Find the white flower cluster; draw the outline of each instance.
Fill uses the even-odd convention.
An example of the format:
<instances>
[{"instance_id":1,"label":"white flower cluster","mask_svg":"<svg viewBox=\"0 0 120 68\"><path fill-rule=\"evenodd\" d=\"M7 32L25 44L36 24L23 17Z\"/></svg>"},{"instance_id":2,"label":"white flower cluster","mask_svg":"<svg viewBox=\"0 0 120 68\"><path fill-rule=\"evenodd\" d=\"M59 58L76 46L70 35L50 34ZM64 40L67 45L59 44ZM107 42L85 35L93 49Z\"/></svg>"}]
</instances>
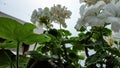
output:
<instances>
[{"instance_id":1,"label":"white flower cluster","mask_svg":"<svg viewBox=\"0 0 120 68\"><path fill-rule=\"evenodd\" d=\"M108 3L112 0L79 0L81 4L82 3L84 2L89 6L96 4L98 1L105 1L103 2Z\"/></svg>"},{"instance_id":2,"label":"white flower cluster","mask_svg":"<svg viewBox=\"0 0 120 68\"><path fill-rule=\"evenodd\" d=\"M60 23L65 29L67 26L65 22L65 19L70 18L71 14L71 11L67 10L67 9L64 5L63 7L60 5L55 5L57 6L53 5L55 6L51 7L51 13L52 21L55 21L53 22Z\"/></svg>"},{"instance_id":3,"label":"white flower cluster","mask_svg":"<svg viewBox=\"0 0 120 68\"><path fill-rule=\"evenodd\" d=\"M49 8L45 7L44 9L40 8L37 9L39 10L34 10L31 17L31 22L35 24L39 25L43 27L45 25L47 25L47 27L51 27L53 25L49 22L50 18L51 15L50 14Z\"/></svg>"},{"instance_id":4,"label":"white flower cluster","mask_svg":"<svg viewBox=\"0 0 120 68\"><path fill-rule=\"evenodd\" d=\"M31 22L36 23L37 23L37 22L41 25L45 24L46 25L49 27L53 24L50 23L55 22L61 24L65 29L67 26L65 22L65 19L70 18L71 14L71 11L67 10L67 9L64 5L63 7L60 5L53 5L55 6L51 7L51 9L47 8L47 7L43 9L41 8L38 9L38 11L36 10L33 11L31 18Z\"/></svg>"},{"instance_id":5,"label":"white flower cluster","mask_svg":"<svg viewBox=\"0 0 120 68\"><path fill-rule=\"evenodd\" d=\"M85 25L94 26L103 26L104 23L111 23L111 29L116 32L118 32L120 29L120 1L112 0L111 1L111 2L106 4L104 1L99 1L94 5L92 5L88 7L86 5L82 5L80 8L80 12L81 18L79 18L77 23L75 27L75 28L79 30L81 27L82 26L87 26Z\"/></svg>"}]
</instances>

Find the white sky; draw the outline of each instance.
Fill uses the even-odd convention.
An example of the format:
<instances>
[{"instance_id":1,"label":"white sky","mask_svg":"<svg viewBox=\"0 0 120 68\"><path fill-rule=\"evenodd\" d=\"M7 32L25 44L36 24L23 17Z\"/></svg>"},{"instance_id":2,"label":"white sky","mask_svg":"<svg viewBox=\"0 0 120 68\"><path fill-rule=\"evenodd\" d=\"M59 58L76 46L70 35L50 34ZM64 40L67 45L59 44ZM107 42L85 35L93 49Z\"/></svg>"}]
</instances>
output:
<instances>
[{"instance_id":1,"label":"white sky","mask_svg":"<svg viewBox=\"0 0 120 68\"><path fill-rule=\"evenodd\" d=\"M41 8L54 6L52 5L56 4L60 4L67 7L69 11L70 9L72 13L71 19L66 20L66 22L68 25L67 29L68 29L74 34L72 35L76 35L77 34L75 29L74 28L75 25L77 21L80 16L79 13L79 9L80 5L79 0L0 0L0 11L1 11L8 14L18 18L25 21L30 22L30 18L33 10L36 9ZM57 24L56 27L58 27Z\"/></svg>"}]
</instances>

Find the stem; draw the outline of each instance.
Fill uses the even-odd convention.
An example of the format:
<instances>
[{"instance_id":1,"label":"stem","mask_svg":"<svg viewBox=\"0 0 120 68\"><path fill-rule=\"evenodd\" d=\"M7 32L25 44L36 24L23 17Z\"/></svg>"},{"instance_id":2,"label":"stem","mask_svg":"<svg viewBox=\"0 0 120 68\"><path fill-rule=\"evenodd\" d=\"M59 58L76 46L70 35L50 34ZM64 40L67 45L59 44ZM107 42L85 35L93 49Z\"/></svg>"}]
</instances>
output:
<instances>
[{"instance_id":1,"label":"stem","mask_svg":"<svg viewBox=\"0 0 120 68\"><path fill-rule=\"evenodd\" d=\"M89 57L88 49L85 45L85 51L86 57Z\"/></svg>"},{"instance_id":2,"label":"stem","mask_svg":"<svg viewBox=\"0 0 120 68\"><path fill-rule=\"evenodd\" d=\"M8 54L7 54L5 50L3 50L5 54L8 58L10 62L10 68L14 68L12 66L12 61Z\"/></svg>"},{"instance_id":3,"label":"stem","mask_svg":"<svg viewBox=\"0 0 120 68\"><path fill-rule=\"evenodd\" d=\"M37 45L37 43L35 43L33 50L35 50Z\"/></svg>"},{"instance_id":4,"label":"stem","mask_svg":"<svg viewBox=\"0 0 120 68\"><path fill-rule=\"evenodd\" d=\"M104 45L103 34L102 35L103 27L101 27L100 31L100 35L102 42L102 46L103 44L102 49L104 51L103 47Z\"/></svg>"},{"instance_id":5,"label":"stem","mask_svg":"<svg viewBox=\"0 0 120 68\"><path fill-rule=\"evenodd\" d=\"M65 44L63 44L64 53L66 61L68 59L67 54L67 50L65 46Z\"/></svg>"},{"instance_id":6,"label":"stem","mask_svg":"<svg viewBox=\"0 0 120 68\"><path fill-rule=\"evenodd\" d=\"M89 57L88 48L89 47L85 46L85 51L86 57ZM93 33L93 31L88 37L88 39L87 37L85 41L86 43L87 44L88 44L88 40L92 37Z\"/></svg>"},{"instance_id":7,"label":"stem","mask_svg":"<svg viewBox=\"0 0 120 68\"><path fill-rule=\"evenodd\" d=\"M18 40L17 46L17 50L16 53L17 51L16 58L16 68L19 68L19 50L20 42Z\"/></svg>"},{"instance_id":8,"label":"stem","mask_svg":"<svg viewBox=\"0 0 120 68\"><path fill-rule=\"evenodd\" d=\"M103 68L103 63L101 61L100 65L100 68Z\"/></svg>"}]
</instances>

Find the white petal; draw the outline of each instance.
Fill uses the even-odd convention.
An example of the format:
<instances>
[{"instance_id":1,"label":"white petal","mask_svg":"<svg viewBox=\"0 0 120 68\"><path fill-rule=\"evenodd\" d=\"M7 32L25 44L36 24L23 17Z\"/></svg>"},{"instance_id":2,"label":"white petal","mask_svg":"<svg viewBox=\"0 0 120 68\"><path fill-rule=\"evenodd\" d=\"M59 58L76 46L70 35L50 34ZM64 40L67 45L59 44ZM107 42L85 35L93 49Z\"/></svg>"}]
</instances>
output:
<instances>
[{"instance_id":1,"label":"white petal","mask_svg":"<svg viewBox=\"0 0 120 68\"><path fill-rule=\"evenodd\" d=\"M116 23L120 24L120 18L116 17L108 17L106 20L107 23L114 23L112 24Z\"/></svg>"},{"instance_id":2,"label":"white petal","mask_svg":"<svg viewBox=\"0 0 120 68\"><path fill-rule=\"evenodd\" d=\"M31 22L36 23L37 19L38 19L37 14L37 10L34 10L31 17Z\"/></svg>"},{"instance_id":3,"label":"white petal","mask_svg":"<svg viewBox=\"0 0 120 68\"><path fill-rule=\"evenodd\" d=\"M119 32L120 28L120 24L116 23L112 23L111 28L114 32Z\"/></svg>"},{"instance_id":4,"label":"white petal","mask_svg":"<svg viewBox=\"0 0 120 68\"><path fill-rule=\"evenodd\" d=\"M102 19L96 16L89 16L85 18L85 23L86 21L89 25L90 26L103 26L104 20L105 19Z\"/></svg>"},{"instance_id":5,"label":"white petal","mask_svg":"<svg viewBox=\"0 0 120 68\"><path fill-rule=\"evenodd\" d=\"M80 15L83 16L83 13L84 15L86 5L82 4L84 5L81 5L80 10Z\"/></svg>"},{"instance_id":6,"label":"white petal","mask_svg":"<svg viewBox=\"0 0 120 68\"><path fill-rule=\"evenodd\" d=\"M111 3L107 5L104 7L103 13L107 16L115 16L116 15L116 11L117 9L115 5Z\"/></svg>"},{"instance_id":7,"label":"white petal","mask_svg":"<svg viewBox=\"0 0 120 68\"><path fill-rule=\"evenodd\" d=\"M83 17L81 18L79 18L76 25L75 26L76 29L79 30L80 30L80 29L83 25L84 27L86 23L85 23L83 19L85 19Z\"/></svg>"}]
</instances>

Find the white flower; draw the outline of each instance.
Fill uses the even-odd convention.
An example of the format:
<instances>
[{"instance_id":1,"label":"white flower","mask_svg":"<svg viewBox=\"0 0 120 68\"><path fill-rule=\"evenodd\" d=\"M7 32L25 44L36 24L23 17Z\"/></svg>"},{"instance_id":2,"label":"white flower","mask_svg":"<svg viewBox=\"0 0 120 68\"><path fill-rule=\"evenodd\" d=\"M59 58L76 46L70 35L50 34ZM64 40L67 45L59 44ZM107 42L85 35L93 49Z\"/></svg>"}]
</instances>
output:
<instances>
[{"instance_id":1,"label":"white flower","mask_svg":"<svg viewBox=\"0 0 120 68\"><path fill-rule=\"evenodd\" d=\"M98 1L96 4L86 8L83 14L82 15L81 19L79 19L76 26L77 29L80 29L81 26L87 24L90 26L101 26L105 23L111 23L111 29L116 32L118 32L120 29L120 1L117 1L111 0L111 2L107 4L106 4L102 1ZM77 26L79 24L80 27Z\"/></svg>"},{"instance_id":2,"label":"white flower","mask_svg":"<svg viewBox=\"0 0 120 68\"><path fill-rule=\"evenodd\" d=\"M113 23L111 25L111 29L116 32L118 32L120 29L120 0L118 3L110 2L112 3L108 4L105 6L103 11L100 15L104 18L106 18L105 22L108 23Z\"/></svg>"},{"instance_id":3,"label":"white flower","mask_svg":"<svg viewBox=\"0 0 120 68\"><path fill-rule=\"evenodd\" d=\"M31 22L36 23L37 22L39 18L37 10L34 10L31 17Z\"/></svg>"},{"instance_id":4,"label":"white flower","mask_svg":"<svg viewBox=\"0 0 120 68\"><path fill-rule=\"evenodd\" d=\"M81 28L81 26L91 25L90 26L100 26L100 25L103 25L104 18L102 18L99 15L101 13L101 10L105 4L103 1L99 1L97 4L91 6L86 8L85 8L85 12L84 9L82 11L81 13L83 13L83 14L81 14L83 16L80 19L79 18L77 23L75 27L78 30ZM83 8L83 5L82 8ZM83 13L84 12L84 13Z\"/></svg>"},{"instance_id":5,"label":"white flower","mask_svg":"<svg viewBox=\"0 0 120 68\"><path fill-rule=\"evenodd\" d=\"M71 14L71 11L67 10L67 9L64 5L63 7L60 5L53 5L55 6L51 7L51 12L50 10L51 14L51 17L52 15L51 20L57 23L59 23L64 27L66 28L67 26L65 22L65 19L70 18Z\"/></svg>"},{"instance_id":6,"label":"white flower","mask_svg":"<svg viewBox=\"0 0 120 68\"><path fill-rule=\"evenodd\" d=\"M38 26L43 27L44 26L46 28L52 27L52 25L50 21L51 14L50 13L49 8L45 7L44 9L40 8L37 9L39 10L34 10L31 17L31 21Z\"/></svg>"},{"instance_id":7,"label":"white flower","mask_svg":"<svg viewBox=\"0 0 120 68\"><path fill-rule=\"evenodd\" d=\"M104 1L106 4L109 3L111 2L109 1L117 1L115 0L79 0L80 3L85 3L89 6L94 5L98 2L100 1Z\"/></svg>"}]
</instances>

